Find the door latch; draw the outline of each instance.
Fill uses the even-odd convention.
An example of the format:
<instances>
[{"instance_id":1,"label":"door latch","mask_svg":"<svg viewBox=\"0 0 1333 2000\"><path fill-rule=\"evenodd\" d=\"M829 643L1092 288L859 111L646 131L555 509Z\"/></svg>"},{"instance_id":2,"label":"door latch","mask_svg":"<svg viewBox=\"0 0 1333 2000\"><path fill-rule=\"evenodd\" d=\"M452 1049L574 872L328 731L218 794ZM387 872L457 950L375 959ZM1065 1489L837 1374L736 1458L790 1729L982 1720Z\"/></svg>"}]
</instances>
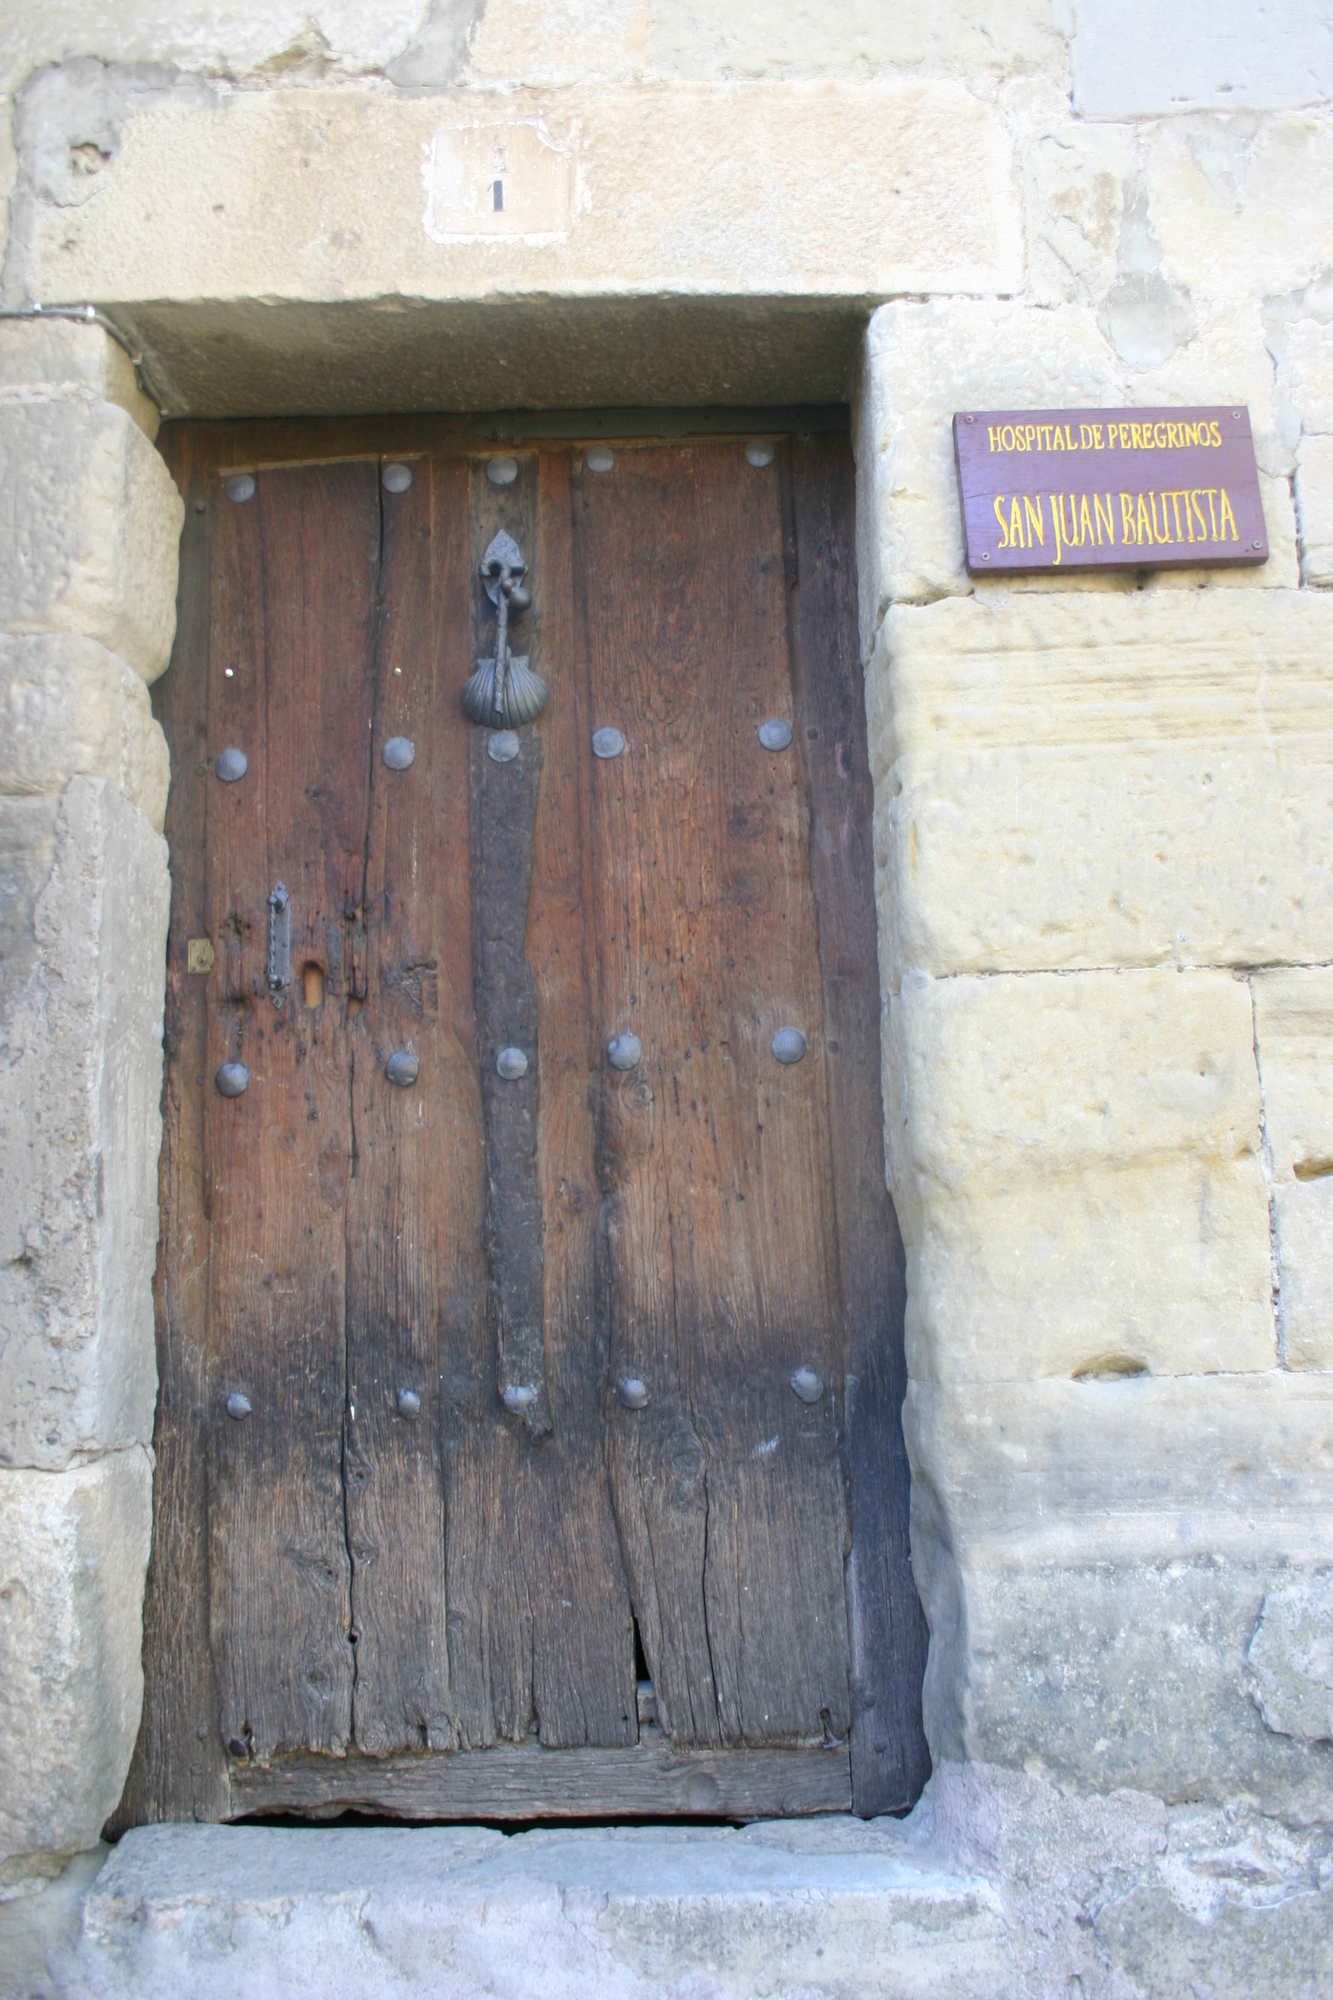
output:
<instances>
[{"instance_id":1,"label":"door latch","mask_svg":"<svg viewBox=\"0 0 1333 2000\"><path fill-rule=\"evenodd\" d=\"M267 984L275 1008L281 1009L290 986L290 899L285 884L279 881L268 896L268 929Z\"/></svg>"},{"instance_id":2,"label":"door latch","mask_svg":"<svg viewBox=\"0 0 1333 2000\"><path fill-rule=\"evenodd\" d=\"M545 705L548 690L543 679L529 668L529 656L511 656L508 645L509 617L522 615L532 601L523 581L528 569L517 544L503 529L493 538L479 566L479 575L496 613L495 658L479 660L463 691L463 703L468 716L477 724L497 730L517 727L534 720Z\"/></svg>"}]
</instances>

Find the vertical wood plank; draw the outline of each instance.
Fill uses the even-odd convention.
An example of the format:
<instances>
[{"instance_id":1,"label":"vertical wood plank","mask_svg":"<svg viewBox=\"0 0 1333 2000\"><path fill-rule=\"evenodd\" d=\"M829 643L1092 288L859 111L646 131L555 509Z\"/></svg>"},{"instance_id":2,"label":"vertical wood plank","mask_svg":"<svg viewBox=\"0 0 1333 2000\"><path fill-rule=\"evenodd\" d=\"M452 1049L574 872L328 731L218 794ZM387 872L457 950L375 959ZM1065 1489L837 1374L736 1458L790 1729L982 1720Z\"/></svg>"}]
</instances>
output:
<instances>
[{"instance_id":1,"label":"vertical wood plank","mask_svg":"<svg viewBox=\"0 0 1333 2000\"><path fill-rule=\"evenodd\" d=\"M231 1101L206 1088L210 1187L209 1557L212 1642L224 1738L231 1755L263 1759L296 1747L341 1752L350 1737L353 1670L342 1468L345 1391L345 1215L351 1144L346 1013L340 1004L307 1011L293 992L278 1009L266 990L267 895L280 879L290 891L292 966L328 956L329 930L357 920L367 829L372 666L380 533L376 467L362 463L259 473L254 499L216 504L212 658L235 672L212 675L209 750L237 741L250 761L246 777L233 786L211 781L208 836L210 930L228 944L224 990L210 1023L207 1075L229 1057L249 1067L249 1089ZM240 1422L227 1414L233 1393L252 1406Z\"/></svg>"},{"instance_id":2,"label":"vertical wood plank","mask_svg":"<svg viewBox=\"0 0 1333 2000\"><path fill-rule=\"evenodd\" d=\"M534 1226L541 1232L539 1331L553 1429L535 1444L499 1401L497 1320L490 1313L453 1345L446 1369L445 1447L451 1688L461 1740L470 1746L526 1738L534 1726L547 1747L633 1744L637 1732L630 1614L601 1450L589 1215L595 1215L587 1086L588 1017L583 965L582 872L577 791L577 677L572 649L567 472L523 454L518 480L498 490L486 480L484 459L472 469L469 572L450 602L479 653L491 622L477 615L476 561L499 526L515 536L530 563L533 604L515 645L548 680L551 698L539 726L522 731L519 759L481 774L485 783L509 784L529 811L535 793L529 885L510 919L528 975L487 993L485 959L479 968L478 1005L490 1012L476 1055L484 1074L498 1040L532 1043L534 1127L494 1125L491 1145L533 1149ZM468 663L459 661L452 700L456 713ZM473 739L472 757L484 756L485 733L464 724ZM473 881L486 893L487 877L473 865Z\"/></svg>"},{"instance_id":3,"label":"vertical wood plank","mask_svg":"<svg viewBox=\"0 0 1333 2000\"><path fill-rule=\"evenodd\" d=\"M778 473L749 467L739 444L618 451L610 474L583 474L579 521L593 725L620 728L627 748L590 771L593 874L600 975L599 1043L628 1030L642 1042L642 1065L620 1075L601 1058L602 1152L613 1376L644 1379L652 1399L645 1410L610 1406L612 1484L636 1606L665 1724L675 1744L817 1742L848 1727L843 1498L839 1457L840 1330L823 1056L822 1005L800 757L772 756L757 743L757 725L791 710ZM792 1067L774 1061L770 1040L786 1025L802 1029L810 1054ZM798 1368L817 1374L824 1393L807 1404L790 1387Z\"/></svg>"},{"instance_id":4,"label":"vertical wood plank","mask_svg":"<svg viewBox=\"0 0 1333 2000\"><path fill-rule=\"evenodd\" d=\"M180 552L180 612L169 670L153 687L153 706L171 752L171 782L165 824L172 878L164 1025L163 1140L159 1166L160 1239L154 1291L159 1392L154 1433L153 1539L144 1602L144 1706L138 1740L124 1794L109 1831L158 1820L216 1820L226 1816L229 1798L226 1760L218 1730L218 1702L208 1641L204 1436L208 1238L203 1182L203 1118L208 999L212 977L186 973L188 939L205 934L203 883L205 821L208 787L209 584L211 519L219 500L206 441L196 427L172 425L159 440L169 468L187 503Z\"/></svg>"},{"instance_id":5,"label":"vertical wood plank","mask_svg":"<svg viewBox=\"0 0 1333 2000\"><path fill-rule=\"evenodd\" d=\"M479 1286L480 1138L472 1015L466 834L467 742L457 700L460 647L451 626L437 624L437 608L456 606L466 587L465 480L459 462L441 465L424 456L407 461L413 480L405 492L381 491L384 531L364 903L366 999L351 1011L352 1166L346 1216L348 1401L344 1468L356 1667L354 1731L357 1748L372 1755L451 1746L455 1739L448 1675L444 1485L440 1448L442 1327L462 1324L464 1340L476 1333ZM417 1058L418 1080L406 1089L390 1083L385 1066L395 1052ZM384 744L394 736L410 739L416 755L407 770L390 770L383 761Z\"/></svg>"},{"instance_id":6,"label":"vertical wood plank","mask_svg":"<svg viewBox=\"0 0 1333 2000\"><path fill-rule=\"evenodd\" d=\"M556 1748L633 1746L638 1735L632 1614L605 1463L603 1414L608 1362L606 1327L597 1310L598 1211L594 1113L589 1084L595 1058L591 985L596 969L589 923L585 800L589 733L574 595L570 452L543 452L538 459L532 638L552 693L540 723L544 759L536 818L526 948L536 993L540 1052L537 1169L543 1230L546 1373L555 1435L531 1461L534 1508L534 1700L543 1745Z\"/></svg>"},{"instance_id":7,"label":"vertical wood plank","mask_svg":"<svg viewBox=\"0 0 1333 2000\"><path fill-rule=\"evenodd\" d=\"M900 1416L907 1382L904 1346L905 1256L885 1176L880 1056L880 1012L873 859L873 803L857 630L854 564L854 467L846 438L795 439L790 448L790 530L796 585L792 608L797 734L809 780L812 815L811 864L817 907L827 1035L830 1121L844 1324L847 1447L851 1482L852 1550L847 1571L853 1702L851 1741L854 1809L863 1816L906 1809L914 1803L931 1771L920 1711L928 1634L911 1570L908 1534L909 1472Z\"/></svg>"}]
</instances>

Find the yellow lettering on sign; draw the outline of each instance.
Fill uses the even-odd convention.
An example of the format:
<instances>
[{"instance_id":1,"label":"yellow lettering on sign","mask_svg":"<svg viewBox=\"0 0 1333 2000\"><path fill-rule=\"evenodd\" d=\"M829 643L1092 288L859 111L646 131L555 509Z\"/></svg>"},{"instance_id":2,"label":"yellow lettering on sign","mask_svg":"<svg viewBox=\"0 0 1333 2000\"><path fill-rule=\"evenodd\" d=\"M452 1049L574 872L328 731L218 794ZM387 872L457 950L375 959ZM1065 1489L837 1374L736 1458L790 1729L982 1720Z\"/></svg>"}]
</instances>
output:
<instances>
[{"instance_id":1,"label":"yellow lettering on sign","mask_svg":"<svg viewBox=\"0 0 1333 2000\"><path fill-rule=\"evenodd\" d=\"M1092 428L1094 436L1093 440L1095 449L1100 450L1104 448L1103 442L1104 428L1102 424L1094 424Z\"/></svg>"},{"instance_id":2,"label":"yellow lettering on sign","mask_svg":"<svg viewBox=\"0 0 1333 2000\"><path fill-rule=\"evenodd\" d=\"M1086 543L1091 544L1094 538L1094 533L1087 493L1081 495L1079 511L1079 545Z\"/></svg>"},{"instance_id":3,"label":"yellow lettering on sign","mask_svg":"<svg viewBox=\"0 0 1333 2000\"><path fill-rule=\"evenodd\" d=\"M1111 493L1106 493L1105 498L1105 507L1104 522L1107 541L1114 547L1114 522ZM1093 502L1096 525L1096 539L1098 547L1102 545L1103 511L1103 496L1093 495Z\"/></svg>"},{"instance_id":4,"label":"yellow lettering on sign","mask_svg":"<svg viewBox=\"0 0 1333 2000\"><path fill-rule=\"evenodd\" d=\"M1239 536L1238 526L1225 489L1221 489L1220 507L1222 538L1238 540ZM1230 534L1226 533L1228 521L1230 525Z\"/></svg>"},{"instance_id":5,"label":"yellow lettering on sign","mask_svg":"<svg viewBox=\"0 0 1333 2000\"><path fill-rule=\"evenodd\" d=\"M1215 447L1220 448L1222 441L1220 430L1216 421L1214 420L1209 423L1208 427L1211 434L1210 442Z\"/></svg>"},{"instance_id":6,"label":"yellow lettering on sign","mask_svg":"<svg viewBox=\"0 0 1333 2000\"><path fill-rule=\"evenodd\" d=\"M988 449L994 453L999 447L1000 432L998 427L991 425L988 429Z\"/></svg>"},{"instance_id":7,"label":"yellow lettering on sign","mask_svg":"<svg viewBox=\"0 0 1333 2000\"><path fill-rule=\"evenodd\" d=\"M1003 495L997 494L993 502L993 510L1000 529L1000 540L998 545L1001 551L1009 547L1009 537L1002 510Z\"/></svg>"},{"instance_id":8,"label":"yellow lettering on sign","mask_svg":"<svg viewBox=\"0 0 1333 2000\"><path fill-rule=\"evenodd\" d=\"M1119 495L1122 513L1122 537L1125 545L1134 545L1137 541L1133 503L1133 495L1123 491Z\"/></svg>"},{"instance_id":9,"label":"yellow lettering on sign","mask_svg":"<svg viewBox=\"0 0 1333 2000\"><path fill-rule=\"evenodd\" d=\"M1198 539L1206 541L1208 537L1208 527L1200 506L1199 501L1202 489L1191 489L1189 496L1189 507L1191 520L1197 520L1199 531ZM1195 537L1191 529L1191 541Z\"/></svg>"},{"instance_id":10,"label":"yellow lettering on sign","mask_svg":"<svg viewBox=\"0 0 1333 2000\"><path fill-rule=\"evenodd\" d=\"M1065 450L1065 442L1060 425L1055 425L1053 430L1051 450Z\"/></svg>"},{"instance_id":11,"label":"yellow lettering on sign","mask_svg":"<svg viewBox=\"0 0 1333 2000\"><path fill-rule=\"evenodd\" d=\"M1211 526L1210 540L1218 540L1217 517L1214 505L1217 489L1202 489L1208 502L1209 515Z\"/></svg>"},{"instance_id":12,"label":"yellow lettering on sign","mask_svg":"<svg viewBox=\"0 0 1333 2000\"><path fill-rule=\"evenodd\" d=\"M1082 542L1077 507L1077 495L1070 493L1070 520L1066 526L1063 503L1065 495L1052 495L1052 511L1057 552L1054 560L1057 565L1062 559L1061 545L1062 537L1065 547L1080 547Z\"/></svg>"},{"instance_id":13,"label":"yellow lettering on sign","mask_svg":"<svg viewBox=\"0 0 1333 2000\"><path fill-rule=\"evenodd\" d=\"M1140 492L1137 496L1136 525L1136 541L1141 544L1156 543L1156 538L1144 493Z\"/></svg>"},{"instance_id":14,"label":"yellow lettering on sign","mask_svg":"<svg viewBox=\"0 0 1333 2000\"><path fill-rule=\"evenodd\" d=\"M1044 535L1041 497L1038 493L1034 507L1032 496L1023 495L1024 512L1028 533L1027 547L1032 547L1031 537L1034 533L1039 544L1044 547Z\"/></svg>"},{"instance_id":15,"label":"yellow lettering on sign","mask_svg":"<svg viewBox=\"0 0 1333 2000\"><path fill-rule=\"evenodd\" d=\"M1019 498L1016 494L1013 498L1009 528L1010 546L1025 547L1026 543L1024 539Z\"/></svg>"}]
</instances>

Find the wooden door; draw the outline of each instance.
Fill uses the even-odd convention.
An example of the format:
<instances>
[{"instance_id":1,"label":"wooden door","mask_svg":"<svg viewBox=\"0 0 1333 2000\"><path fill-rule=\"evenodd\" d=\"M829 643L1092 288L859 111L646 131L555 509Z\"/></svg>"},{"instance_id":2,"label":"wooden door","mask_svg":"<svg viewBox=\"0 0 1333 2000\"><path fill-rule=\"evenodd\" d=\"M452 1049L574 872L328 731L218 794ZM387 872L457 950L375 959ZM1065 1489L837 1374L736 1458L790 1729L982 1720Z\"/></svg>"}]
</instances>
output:
<instances>
[{"instance_id":1,"label":"wooden door","mask_svg":"<svg viewBox=\"0 0 1333 2000\"><path fill-rule=\"evenodd\" d=\"M854 608L851 457L845 432L587 440L553 435L495 445L456 421L169 427L163 446L187 500L178 645L157 697L173 765L155 1532L145 1620L146 1717L119 1822L355 1809L427 1818L901 1811L929 1770L919 1717L925 1634L907 1559L902 1249L884 1180L869 780ZM503 530L527 564L509 639L549 689L540 717L507 733L469 721L460 694L478 659L496 656L496 618L478 564Z\"/></svg>"}]
</instances>

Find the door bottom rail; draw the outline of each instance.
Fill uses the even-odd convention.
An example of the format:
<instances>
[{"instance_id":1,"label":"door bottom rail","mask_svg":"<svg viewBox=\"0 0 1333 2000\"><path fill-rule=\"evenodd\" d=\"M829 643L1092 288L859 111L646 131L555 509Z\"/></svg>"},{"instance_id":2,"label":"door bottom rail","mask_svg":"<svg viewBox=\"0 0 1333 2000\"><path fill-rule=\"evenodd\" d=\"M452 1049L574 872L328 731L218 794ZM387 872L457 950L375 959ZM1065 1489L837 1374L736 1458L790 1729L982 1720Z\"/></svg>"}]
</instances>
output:
<instances>
[{"instance_id":1,"label":"door bottom rail","mask_svg":"<svg viewBox=\"0 0 1333 2000\"><path fill-rule=\"evenodd\" d=\"M339 1758L301 1753L273 1760L268 1766L236 1763L230 1768L230 1819L289 1814L320 1819L357 1811L412 1820L507 1820L705 1817L733 1820L851 1812L850 1756L846 1743L833 1748L745 1748L733 1750L676 1752L663 1732L651 1728L636 1747L549 1749L534 1741L473 1751L408 1753L383 1760L355 1753Z\"/></svg>"}]
</instances>

